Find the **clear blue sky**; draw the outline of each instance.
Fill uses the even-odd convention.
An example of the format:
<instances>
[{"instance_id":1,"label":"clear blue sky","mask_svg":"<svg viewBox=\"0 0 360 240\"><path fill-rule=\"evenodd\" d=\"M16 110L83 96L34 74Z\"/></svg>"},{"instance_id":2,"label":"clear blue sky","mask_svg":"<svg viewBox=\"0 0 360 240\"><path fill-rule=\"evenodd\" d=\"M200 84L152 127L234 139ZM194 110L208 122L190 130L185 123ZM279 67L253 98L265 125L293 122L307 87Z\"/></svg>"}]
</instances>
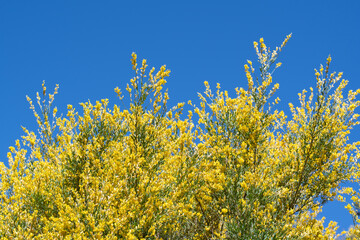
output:
<instances>
[{"instance_id":1,"label":"clear blue sky","mask_svg":"<svg viewBox=\"0 0 360 240\"><path fill-rule=\"evenodd\" d=\"M327 56L331 54L333 58L332 70L344 72L344 77L350 81L349 88L355 89L360 88L359 70L360 42L360 2L356 0L340 1L175 1L33 1L0 1L0 107L1 111L0 126L0 159L5 162L8 149L22 134L21 125L36 131L35 121L25 98L26 94L35 99L35 93L41 90L42 80L46 80L46 85L52 90L57 82L60 86L59 94L54 102L63 114L68 103L80 109L78 103L109 98L112 103L116 103L116 95L113 90L116 85L123 89L132 74L129 60L132 52L136 52L140 58L148 59L149 65L159 67L165 63L172 71L167 85L172 103L197 99L197 92L203 92L203 81L208 81L213 87L219 81L223 88L231 91L237 86L245 86L245 79L243 67L247 59L256 60L252 42L263 36L268 46L273 47L280 44L287 34L294 33L292 38L280 56L283 66L274 74L274 81L280 84L278 95L282 101L280 107L286 109L287 102L297 103L297 92L314 85L314 69L326 61ZM324 210L324 216L339 222L342 229L347 229L352 222L351 217L339 203L329 203ZM359 128L354 131L352 139L359 140Z\"/></svg>"}]
</instances>

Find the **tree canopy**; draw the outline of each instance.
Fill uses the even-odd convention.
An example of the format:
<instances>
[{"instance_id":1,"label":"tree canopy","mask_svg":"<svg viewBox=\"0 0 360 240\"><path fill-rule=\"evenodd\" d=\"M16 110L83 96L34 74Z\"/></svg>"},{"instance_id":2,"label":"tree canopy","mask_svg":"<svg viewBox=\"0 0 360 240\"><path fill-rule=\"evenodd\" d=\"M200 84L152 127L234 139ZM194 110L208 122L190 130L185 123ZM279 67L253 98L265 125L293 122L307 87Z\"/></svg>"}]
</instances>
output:
<instances>
[{"instance_id":1,"label":"tree canopy","mask_svg":"<svg viewBox=\"0 0 360 240\"><path fill-rule=\"evenodd\" d=\"M359 142L349 142L348 137L352 128L358 124L356 110L360 104L356 98L360 90L343 92L348 82L342 78L342 73L330 72L331 56L327 58L326 64L315 71L316 86L299 93L299 104L290 104L290 116L276 109L279 99L275 96L280 84L274 84L272 74L282 64L276 60L289 39L290 34L280 46L272 50L266 46L263 39L254 43L257 57L257 65L250 61L244 66L247 83L247 88L236 88L236 95L232 97L217 84L215 91L205 82L206 91L199 95L199 107L189 101L190 110L183 114L185 102L168 107L169 94L163 89L170 72L164 65L157 71L152 67L149 71L146 59L139 63L134 52L131 61L134 75L126 89L130 105L123 108L116 104L110 108L107 98L100 101L81 103L82 110L80 114L69 104L66 116L58 116L53 103L58 86L52 94L48 94L44 83L41 95L37 94L38 107L28 98L39 127L37 133L24 128L25 134L8 153L9 168L1 162L0 207L0 239L246 239L336 239L337 224L333 221L324 227L324 220L316 218L322 207L328 201L345 201L351 199L347 207L354 218L355 223L359 222L357 211L360 202L358 189L339 186L346 181L358 182L359 176ZM356 224L344 236L350 238L359 237L360 229ZM124 95L119 88L114 89L121 101Z\"/></svg>"}]
</instances>

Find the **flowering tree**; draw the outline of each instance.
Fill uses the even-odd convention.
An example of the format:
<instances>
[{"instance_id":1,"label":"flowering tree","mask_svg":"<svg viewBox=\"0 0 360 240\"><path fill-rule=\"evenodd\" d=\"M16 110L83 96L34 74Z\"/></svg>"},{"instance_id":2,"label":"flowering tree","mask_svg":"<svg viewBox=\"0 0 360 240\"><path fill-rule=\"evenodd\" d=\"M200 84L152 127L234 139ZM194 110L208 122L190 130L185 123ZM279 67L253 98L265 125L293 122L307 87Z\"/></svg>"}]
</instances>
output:
<instances>
[{"instance_id":1,"label":"flowering tree","mask_svg":"<svg viewBox=\"0 0 360 240\"><path fill-rule=\"evenodd\" d=\"M316 73L316 88L299 94L300 105L289 104L292 116L287 117L284 112L275 109L279 99L273 97L279 85L273 83L272 72L282 64L275 61L289 39L289 34L281 46L272 51L265 44L263 39L254 43L259 65L258 72L250 60L245 66L248 89L236 88L236 96L232 97L218 85L214 93L206 81L204 94L200 94L200 107L188 102L193 109L186 116L183 112L184 102L168 109L168 93L162 89L170 72L163 66L159 71L149 70L145 59L139 67L136 54L132 54L132 65L135 75L126 88L130 101L128 109L122 109L116 105L109 107L107 98L95 103L81 103L83 113L79 113L69 104L66 117L56 117L57 109L52 106L58 86L53 94L47 94L44 83L42 96L36 95L40 113L35 108L30 97L28 99L39 126L39 135L24 128L25 134L8 153L9 167L0 166L1 181L0 190L0 235L2 239L85 239L316 239L335 238L337 226L333 221L327 227L323 226L324 219L318 220L316 216L327 201L338 200L345 201L344 194L351 194L355 208L359 202L358 193L351 188L339 188L340 184L348 180L357 181L359 174L357 161L359 143L349 143L348 136L353 126L358 124L355 110L360 104L355 98L360 91L349 91L346 98L342 93L348 81L342 80L342 73L329 73L330 58ZM356 226L349 231L348 236L358 236L359 230ZM352 205L347 205L355 220L360 221ZM124 97L119 88L114 88L120 99Z\"/></svg>"}]
</instances>

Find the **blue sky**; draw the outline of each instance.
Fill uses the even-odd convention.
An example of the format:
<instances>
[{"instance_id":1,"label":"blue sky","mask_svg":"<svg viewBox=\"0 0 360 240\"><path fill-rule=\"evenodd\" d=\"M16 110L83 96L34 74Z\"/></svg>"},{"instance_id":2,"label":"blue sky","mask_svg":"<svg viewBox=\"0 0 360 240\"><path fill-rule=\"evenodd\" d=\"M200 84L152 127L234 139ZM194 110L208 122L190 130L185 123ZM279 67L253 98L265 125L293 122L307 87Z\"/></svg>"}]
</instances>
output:
<instances>
[{"instance_id":1,"label":"blue sky","mask_svg":"<svg viewBox=\"0 0 360 240\"><path fill-rule=\"evenodd\" d=\"M159 67L164 64L172 71L167 85L171 99L170 104L185 102L190 99L196 102L198 92L204 91L203 82L208 81L214 88L217 82L231 93L236 86L247 86L243 68L247 59L257 60L253 48L253 41L263 37L269 47L279 46L287 34L294 33L292 38L280 56L283 66L274 73L274 81L281 85L277 93L281 100L280 108L287 109L287 102L297 103L297 92L315 85L314 70L331 54L333 59L332 70L344 72L344 78L349 80L349 89L360 88L359 70L360 42L360 2L355 0L343 1L190 1L179 1L0 1L0 107L1 111L0 126L0 160L6 162L7 149L23 134L20 125L36 131L36 123L25 97L27 95L34 98L37 91L41 91L41 84L44 79L49 90L59 83L60 89L55 104L63 114L68 103L80 109L78 103L109 98L111 103L118 103L113 89L118 85L122 90L132 75L130 64L130 54L135 51L140 58L147 58L150 66ZM323 215L340 223L340 229L347 229L352 222L351 216L337 203L331 203L325 206ZM360 126L353 133L351 139L359 140Z\"/></svg>"}]
</instances>

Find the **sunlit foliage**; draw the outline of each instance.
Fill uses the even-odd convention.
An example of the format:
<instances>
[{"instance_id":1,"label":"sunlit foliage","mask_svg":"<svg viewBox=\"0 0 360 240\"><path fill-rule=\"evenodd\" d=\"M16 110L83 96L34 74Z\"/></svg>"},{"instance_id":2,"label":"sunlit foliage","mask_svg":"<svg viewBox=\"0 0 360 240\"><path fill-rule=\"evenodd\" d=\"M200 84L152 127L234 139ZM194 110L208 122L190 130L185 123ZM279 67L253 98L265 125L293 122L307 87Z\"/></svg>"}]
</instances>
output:
<instances>
[{"instance_id":1,"label":"sunlit foliage","mask_svg":"<svg viewBox=\"0 0 360 240\"><path fill-rule=\"evenodd\" d=\"M316 87L299 93L299 104L290 104L290 117L275 108L279 101L274 95L280 84L273 84L272 72L282 64L275 61L289 39L289 34L280 47L270 51L262 39L254 44L258 59L258 71L250 60L244 67L248 86L244 88L236 88L236 95L232 97L218 85L213 92L205 81L206 92L199 94L200 101L198 108L190 100L187 106L192 109L183 115L184 103L168 108L168 93L163 89L170 72L164 65L157 71L153 68L148 71L146 59L138 66L137 55L133 53L131 61L135 75L126 88L130 105L124 109L117 105L110 107L107 98L95 103L81 103L82 110L80 114L69 104L66 116L57 116L57 109L52 106L58 86L53 94L48 94L43 83L42 96L36 95L40 113L29 97L28 99L40 129L35 133L24 128L25 134L8 153L9 166L0 165L1 182L0 189L0 239L240 239L335 239L337 224L332 222L327 226L317 216L325 202L336 200L345 201L346 194L352 196L353 204L347 207L353 215L355 222L360 222L355 208L360 204L359 195L353 188L341 188L339 184L349 181L357 181L359 174L357 161L359 142L351 143L348 138L351 129L358 124L356 110L360 103L356 98L360 91L350 91L344 96L347 81L342 79L342 73L331 73L329 69L331 58L315 72ZM345 236L352 237L359 236L360 229L355 225ZM121 101L124 96L118 87L114 89Z\"/></svg>"}]
</instances>

